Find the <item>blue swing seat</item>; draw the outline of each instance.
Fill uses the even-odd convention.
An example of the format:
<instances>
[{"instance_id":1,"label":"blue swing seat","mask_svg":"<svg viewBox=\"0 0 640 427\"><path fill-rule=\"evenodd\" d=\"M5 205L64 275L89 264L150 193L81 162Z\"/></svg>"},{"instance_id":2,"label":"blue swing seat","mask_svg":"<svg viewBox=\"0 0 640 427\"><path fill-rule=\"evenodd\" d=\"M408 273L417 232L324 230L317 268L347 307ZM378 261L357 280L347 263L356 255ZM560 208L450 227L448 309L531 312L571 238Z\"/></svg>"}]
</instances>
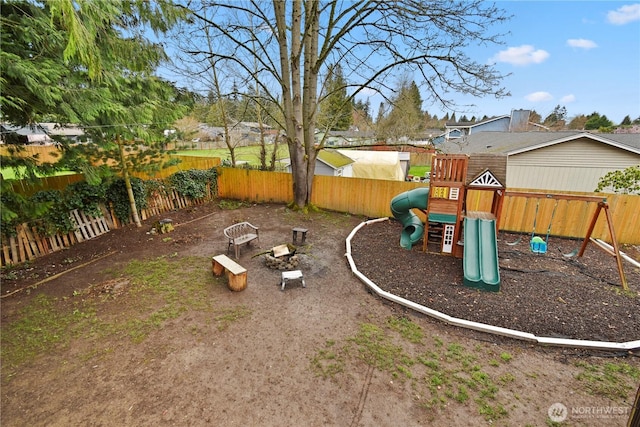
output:
<instances>
[{"instance_id":1,"label":"blue swing seat","mask_svg":"<svg viewBox=\"0 0 640 427\"><path fill-rule=\"evenodd\" d=\"M536 236L531 239L530 244L531 251L534 253L539 253L543 254L546 253L547 249L547 243L541 238L542 237Z\"/></svg>"}]
</instances>

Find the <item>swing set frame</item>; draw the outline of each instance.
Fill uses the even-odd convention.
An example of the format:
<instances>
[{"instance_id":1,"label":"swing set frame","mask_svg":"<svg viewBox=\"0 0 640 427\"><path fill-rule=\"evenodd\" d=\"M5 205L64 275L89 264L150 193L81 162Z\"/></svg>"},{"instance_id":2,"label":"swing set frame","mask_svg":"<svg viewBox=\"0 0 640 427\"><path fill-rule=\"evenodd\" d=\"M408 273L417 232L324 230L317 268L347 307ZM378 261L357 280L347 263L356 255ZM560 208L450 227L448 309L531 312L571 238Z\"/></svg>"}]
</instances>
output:
<instances>
[{"instance_id":1,"label":"swing set frame","mask_svg":"<svg viewBox=\"0 0 640 427\"><path fill-rule=\"evenodd\" d=\"M544 199L555 199L557 204L557 200L578 201L597 203L597 207L593 215L585 236L579 249L576 256L582 257L589 242L592 242L607 253L616 259L617 266L621 281L622 288L627 291L629 290L628 284L624 272L622 264L622 259L619 248L607 199L594 196L588 196L554 193L531 193L515 191L506 191L505 196ZM602 245L595 239L591 237L596 224L602 211L604 211L609 233L611 237L613 250ZM574 255L564 255L569 257Z\"/></svg>"}]
</instances>

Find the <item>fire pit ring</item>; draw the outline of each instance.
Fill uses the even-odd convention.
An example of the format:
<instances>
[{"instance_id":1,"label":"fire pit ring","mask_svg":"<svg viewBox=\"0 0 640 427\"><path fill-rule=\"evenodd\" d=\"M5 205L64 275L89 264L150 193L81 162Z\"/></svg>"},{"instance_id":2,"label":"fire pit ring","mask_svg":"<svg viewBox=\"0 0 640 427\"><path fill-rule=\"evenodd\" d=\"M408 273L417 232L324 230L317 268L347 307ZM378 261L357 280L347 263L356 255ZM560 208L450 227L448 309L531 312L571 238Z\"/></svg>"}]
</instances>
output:
<instances>
[{"instance_id":1,"label":"fire pit ring","mask_svg":"<svg viewBox=\"0 0 640 427\"><path fill-rule=\"evenodd\" d=\"M293 270L297 268L300 260L296 252L295 246L283 244L272 248L271 252L264 255L265 262L266 266L272 269L283 270Z\"/></svg>"}]
</instances>

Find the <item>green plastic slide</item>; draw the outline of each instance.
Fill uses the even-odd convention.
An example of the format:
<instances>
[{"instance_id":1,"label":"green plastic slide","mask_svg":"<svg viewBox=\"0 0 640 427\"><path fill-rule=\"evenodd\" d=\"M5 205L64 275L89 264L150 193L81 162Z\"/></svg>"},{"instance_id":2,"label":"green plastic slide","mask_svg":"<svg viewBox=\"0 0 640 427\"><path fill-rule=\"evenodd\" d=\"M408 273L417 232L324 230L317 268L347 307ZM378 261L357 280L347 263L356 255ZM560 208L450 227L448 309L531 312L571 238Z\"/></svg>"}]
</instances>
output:
<instances>
[{"instance_id":1,"label":"green plastic slide","mask_svg":"<svg viewBox=\"0 0 640 427\"><path fill-rule=\"evenodd\" d=\"M400 247L410 250L414 244L418 242L422 237L424 233L424 225L421 219L410 210L414 208L425 210L427 208L429 192L429 187L421 187L404 192L396 196L392 199L390 207L393 215L403 226L400 239Z\"/></svg>"},{"instance_id":2,"label":"green plastic slide","mask_svg":"<svg viewBox=\"0 0 640 427\"><path fill-rule=\"evenodd\" d=\"M467 286L495 292L500 291L500 280L498 258L496 228L495 220L491 220L472 218L464 218L464 253L463 257L464 283Z\"/></svg>"}]
</instances>

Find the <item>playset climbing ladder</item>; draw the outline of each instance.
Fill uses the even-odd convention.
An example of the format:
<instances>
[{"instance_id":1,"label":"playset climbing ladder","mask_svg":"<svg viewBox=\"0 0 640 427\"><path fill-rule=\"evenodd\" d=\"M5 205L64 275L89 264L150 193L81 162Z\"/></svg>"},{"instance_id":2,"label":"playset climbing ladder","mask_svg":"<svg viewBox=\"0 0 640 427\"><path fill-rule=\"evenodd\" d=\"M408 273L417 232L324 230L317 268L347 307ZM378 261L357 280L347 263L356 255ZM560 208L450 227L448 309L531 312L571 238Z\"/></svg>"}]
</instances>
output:
<instances>
[{"instance_id":1,"label":"playset climbing ladder","mask_svg":"<svg viewBox=\"0 0 640 427\"><path fill-rule=\"evenodd\" d=\"M429 200L427 207L427 221L425 225L425 236L428 236L430 225L438 224L442 226L441 252L461 257L462 249L457 243L460 239L460 232L462 225L462 213L465 196L465 183L467 175L468 155L439 155L433 157L431 166ZM423 251L427 251L428 238L424 237L423 242Z\"/></svg>"}]
</instances>

